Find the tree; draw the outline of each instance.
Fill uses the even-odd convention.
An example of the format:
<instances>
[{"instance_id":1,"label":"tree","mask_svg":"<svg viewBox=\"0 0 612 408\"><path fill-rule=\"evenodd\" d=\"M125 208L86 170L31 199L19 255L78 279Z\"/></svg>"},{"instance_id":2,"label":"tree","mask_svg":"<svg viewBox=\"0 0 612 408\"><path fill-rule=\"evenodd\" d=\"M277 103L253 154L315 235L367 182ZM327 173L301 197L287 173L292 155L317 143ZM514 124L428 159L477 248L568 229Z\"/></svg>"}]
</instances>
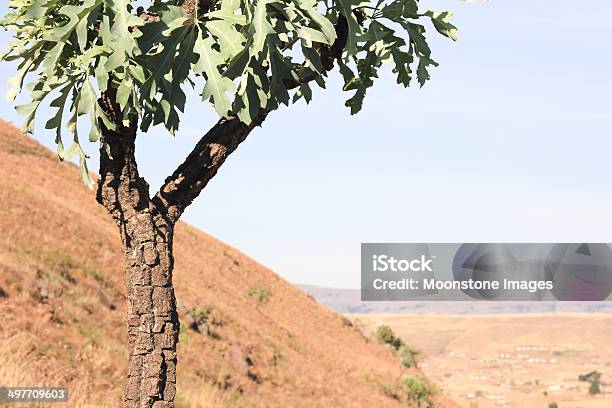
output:
<instances>
[{"instance_id":1,"label":"tree","mask_svg":"<svg viewBox=\"0 0 612 408\"><path fill-rule=\"evenodd\" d=\"M579 381L590 382L589 390L589 394L594 395L601 393L601 387L600 389L601 382L601 378L602 374L595 370L586 374L578 376Z\"/></svg>"},{"instance_id":2,"label":"tree","mask_svg":"<svg viewBox=\"0 0 612 408\"><path fill-rule=\"evenodd\" d=\"M34 77L28 86L30 101L16 109L26 116L24 131L32 132L37 109L46 98L57 111L46 123L46 129L54 129L58 156L62 159L78 158L85 183L93 187L87 167L87 157L76 125L81 117L90 123L89 141L100 145L100 165L96 199L109 212L119 229L125 255L129 352L129 365L124 397L124 407L173 407L176 379L176 349L179 325L172 282L174 226L183 212L208 184L228 157L273 110L301 99L311 102L313 84L324 88L328 73L336 64L344 80L344 90L354 93L346 102L352 115L358 112L383 63L391 62L398 84L408 87L414 75L422 86L429 78L428 68L435 65L421 22L428 19L440 34L455 40L456 32L448 12L419 11L417 0L379 0L374 3L358 0L152 0L135 10L132 0L9 0L10 11L0 23L15 38L1 59L18 63L18 73L7 96L12 101L23 88L26 77ZM166 180L160 190L151 196L147 182L139 174L135 156L135 142L138 131L145 132L152 126L163 125L171 134L177 131L187 98L185 91L189 87L200 90L203 101L209 101L221 118L207 131L182 164ZM73 141L68 149L64 149L64 117Z\"/></svg>"}]
</instances>

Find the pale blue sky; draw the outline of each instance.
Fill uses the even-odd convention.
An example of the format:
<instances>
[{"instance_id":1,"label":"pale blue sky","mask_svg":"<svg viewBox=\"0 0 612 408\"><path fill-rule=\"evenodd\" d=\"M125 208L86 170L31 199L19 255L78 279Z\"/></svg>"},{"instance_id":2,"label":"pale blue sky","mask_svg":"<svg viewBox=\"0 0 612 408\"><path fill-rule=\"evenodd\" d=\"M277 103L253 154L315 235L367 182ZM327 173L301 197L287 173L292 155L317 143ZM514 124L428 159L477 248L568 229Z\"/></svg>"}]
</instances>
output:
<instances>
[{"instance_id":1,"label":"pale blue sky","mask_svg":"<svg viewBox=\"0 0 612 408\"><path fill-rule=\"evenodd\" d=\"M612 45L612 3L608 0L575 1L559 0L494 0L486 3L422 0L423 7L453 10L460 33L459 42L433 40L434 58L441 64L424 89L398 87L387 71L367 96L364 110L354 118L348 114L337 77L333 74L326 92L317 92L310 106L300 104L275 112L236 152L185 215L184 219L247 253L292 282L355 288L359 287L360 242L567 242L612 241L612 137ZM183 119L182 129L174 139L159 128L138 139L140 170L155 188L183 159L206 129L216 121L215 113L195 97ZM40 141L51 147L54 136L39 121L36 134ZM3 102L0 116L19 125L21 120L10 105ZM15 73L5 64L0 73L1 84ZM96 169L95 147L91 144L92 168ZM0 32L0 43L5 45L9 34Z\"/></svg>"}]
</instances>

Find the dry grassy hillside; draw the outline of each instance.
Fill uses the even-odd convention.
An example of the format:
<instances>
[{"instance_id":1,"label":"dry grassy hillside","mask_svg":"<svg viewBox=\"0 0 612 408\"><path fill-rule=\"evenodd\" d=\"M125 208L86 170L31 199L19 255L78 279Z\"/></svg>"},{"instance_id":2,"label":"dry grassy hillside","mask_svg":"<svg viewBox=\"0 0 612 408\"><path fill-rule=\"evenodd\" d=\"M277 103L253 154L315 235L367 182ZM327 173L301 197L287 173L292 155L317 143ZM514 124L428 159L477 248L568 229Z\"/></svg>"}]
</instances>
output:
<instances>
[{"instance_id":1,"label":"dry grassy hillside","mask_svg":"<svg viewBox=\"0 0 612 408\"><path fill-rule=\"evenodd\" d=\"M83 186L76 166L59 162L52 153L8 124L0 121L0 231L0 362L0 385L68 386L72 394L71 406L119 406L127 357L124 323L124 294L121 250L114 224L94 199L94 193ZM384 394L385 385L394 385L401 371L397 357L388 349L368 340L345 319L325 308L269 270L230 247L183 222L177 228L175 245L176 257L175 283L183 327L179 347L178 407L367 407L406 406L401 402ZM257 295L264 297L269 290L269 301L258 302ZM437 406L453 406L439 397Z\"/></svg>"}]
</instances>

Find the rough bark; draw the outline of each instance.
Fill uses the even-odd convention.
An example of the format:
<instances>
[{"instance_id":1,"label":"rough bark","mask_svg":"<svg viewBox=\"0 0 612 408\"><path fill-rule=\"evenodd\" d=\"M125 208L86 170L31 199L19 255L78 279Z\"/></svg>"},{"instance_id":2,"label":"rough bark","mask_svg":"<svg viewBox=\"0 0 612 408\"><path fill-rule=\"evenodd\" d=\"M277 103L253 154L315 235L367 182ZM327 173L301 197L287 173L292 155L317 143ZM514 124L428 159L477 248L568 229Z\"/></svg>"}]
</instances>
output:
<instances>
[{"instance_id":1,"label":"rough bark","mask_svg":"<svg viewBox=\"0 0 612 408\"><path fill-rule=\"evenodd\" d=\"M118 132L103 129L103 142L110 150L110 157L105 148L101 148L100 169L101 179L98 184L97 199L109 212L119 228L125 257L129 356L128 373L124 395L124 408L170 408L174 406L173 402L176 390L176 347L178 340L179 324L172 282L173 262L172 244L173 227L156 208L149 198L149 185L139 176L134 154L136 131L136 123L128 127L119 126ZM112 107L112 97L100 102L107 108Z\"/></svg>"}]
</instances>

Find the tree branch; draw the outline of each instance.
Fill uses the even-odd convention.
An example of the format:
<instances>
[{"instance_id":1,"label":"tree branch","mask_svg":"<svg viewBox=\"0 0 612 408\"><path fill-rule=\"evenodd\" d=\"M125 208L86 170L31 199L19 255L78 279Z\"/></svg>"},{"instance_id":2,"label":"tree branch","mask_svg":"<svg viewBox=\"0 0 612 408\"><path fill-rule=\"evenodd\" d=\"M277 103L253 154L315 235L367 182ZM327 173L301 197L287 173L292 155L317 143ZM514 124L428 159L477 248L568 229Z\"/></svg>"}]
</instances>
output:
<instances>
[{"instance_id":1,"label":"tree branch","mask_svg":"<svg viewBox=\"0 0 612 408\"><path fill-rule=\"evenodd\" d=\"M152 200L158 211L165 215L169 222L176 223L185 210L201 192L215 175L227 158L248 136L255 127L260 126L270 112L262 108L250 125L246 125L234 116L220 119L202 138L185 160L164 183ZM348 30L347 21L341 14L336 25L337 39L332 46L322 46L319 51L325 70L329 71L333 68L335 59L340 58L347 42ZM284 83L287 89L293 89L318 78L320 74L314 73L303 77L298 81L289 81Z\"/></svg>"},{"instance_id":2,"label":"tree branch","mask_svg":"<svg viewBox=\"0 0 612 408\"><path fill-rule=\"evenodd\" d=\"M100 150L100 176L96 198L98 202L106 208L120 228L125 228L125 221L150 206L149 193L149 186L144 179L139 176L135 155L135 145L137 126L136 117L134 116L129 126L124 126L122 122L121 111L116 102L116 90L109 86L108 90L104 92L98 102L107 115L117 125L117 131L112 131L101 123L102 135Z\"/></svg>"},{"instance_id":3,"label":"tree branch","mask_svg":"<svg viewBox=\"0 0 612 408\"><path fill-rule=\"evenodd\" d=\"M249 126L245 125L237 117L223 118L205 134L185 160L174 172L171 176L166 179L164 184L152 200L160 212L165 213L169 221L175 223L186 209L215 175L228 156L243 142L253 129L264 121L268 112L262 109Z\"/></svg>"}]
</instances>

